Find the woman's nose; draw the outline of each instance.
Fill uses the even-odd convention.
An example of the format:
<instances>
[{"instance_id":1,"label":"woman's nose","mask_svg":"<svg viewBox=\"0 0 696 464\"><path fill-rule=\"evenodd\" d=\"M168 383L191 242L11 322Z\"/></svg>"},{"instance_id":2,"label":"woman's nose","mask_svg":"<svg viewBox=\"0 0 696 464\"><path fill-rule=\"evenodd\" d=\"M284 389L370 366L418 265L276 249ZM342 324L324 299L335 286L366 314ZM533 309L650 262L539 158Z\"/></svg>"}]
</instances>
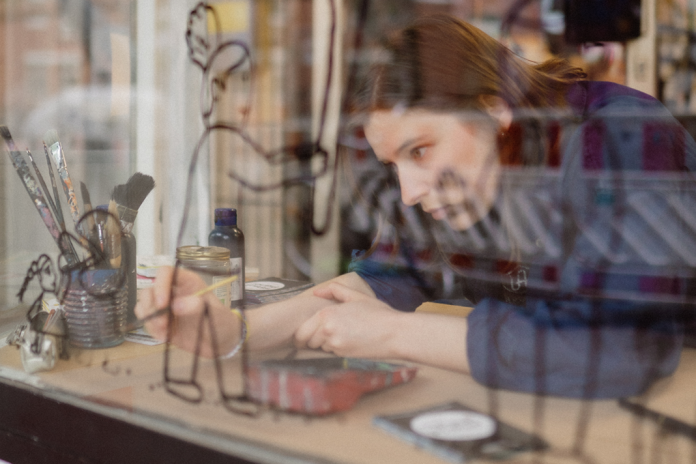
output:
<instances>
[{"instance_id":1,"label":"woman's nose","mask_svg":"<svg viewBox=\"0 0 696 464\"><path fill-rule=\"evenodd\" d=\"M401 193L401 197L404 204L411 206L418 204L423 197L428 193L429 189L427 181L422 173L419 173L412 169L399 167L398 171L398 175Z\"/></svg>"}]
</instances>

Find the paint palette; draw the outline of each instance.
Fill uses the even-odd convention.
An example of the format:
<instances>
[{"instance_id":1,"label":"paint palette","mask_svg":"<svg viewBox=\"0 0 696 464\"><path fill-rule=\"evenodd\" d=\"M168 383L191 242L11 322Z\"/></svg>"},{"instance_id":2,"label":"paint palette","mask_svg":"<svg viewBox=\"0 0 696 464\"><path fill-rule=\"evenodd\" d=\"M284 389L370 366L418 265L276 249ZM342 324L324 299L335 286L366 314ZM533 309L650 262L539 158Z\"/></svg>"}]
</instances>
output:
<instances>
[{"instance_id":1,"label":"paint palette","mask_svg":"<svg viewBox=\"0 0 696 464\"><path fill-rule=\"evenodd\" d=\"M251 364L248 369L247 378L247 391L252 400L271 407L285 411L311 415L324 415L350 409L363 394L407 382L414 378L418 368L403 365L353 358L313 358L311 359L276 360Z\"/></svg>"}]
</instances>

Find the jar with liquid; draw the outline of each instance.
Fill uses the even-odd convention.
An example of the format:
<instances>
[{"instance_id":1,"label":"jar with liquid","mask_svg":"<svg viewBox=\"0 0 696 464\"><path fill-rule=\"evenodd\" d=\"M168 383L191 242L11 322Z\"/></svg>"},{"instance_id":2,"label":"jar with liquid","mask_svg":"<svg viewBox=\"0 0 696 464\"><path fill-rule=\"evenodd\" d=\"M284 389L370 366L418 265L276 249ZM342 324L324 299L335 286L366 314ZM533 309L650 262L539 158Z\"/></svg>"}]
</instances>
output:
<instances>
[{"instance_id":1,"label":"jar with liquid","mask_svg":"<svg viewBox=\"0 0 696 464\"><path fill-rule=\"evenodd\" d=\"M213 285L222 280L226 279L231 276L230 259L230 252L227 248L212 246L205 247L197 246L183 246L177 248L176 257L182 266L190 270L195 272L205 281L208 286ZM230 307L230 284L218 288L213 291L217 298L226 306Z\"/></svg>"}]
</instances>

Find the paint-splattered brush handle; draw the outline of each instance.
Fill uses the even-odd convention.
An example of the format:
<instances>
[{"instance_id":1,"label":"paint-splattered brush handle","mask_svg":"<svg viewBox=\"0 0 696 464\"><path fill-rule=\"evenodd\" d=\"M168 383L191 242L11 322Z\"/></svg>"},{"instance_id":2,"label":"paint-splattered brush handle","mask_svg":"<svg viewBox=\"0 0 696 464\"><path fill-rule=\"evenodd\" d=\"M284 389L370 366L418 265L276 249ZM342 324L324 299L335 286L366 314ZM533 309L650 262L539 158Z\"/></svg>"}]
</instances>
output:
<instances>
[{"instance_id":1,"label":"paint-splattered brush handle","mask_svg":"<svg viewBox=\"0 0 696 464\"><path fill-rule=\"evenodd\" d=\"M53 200L41 173L36 164L30 151L27 148L26 153L29 158L41 187L41 191L48 203L48 205L55 216L54 217L58 222L58 226L61 232L65 232L66 231L64 222L62 216L62 214ZM65 236L63 238L65 244L73 255L77 256L77 253L71 241ZM60 200L56 194L55 201L59 202Z\"/></svg>"},{"instance_id":2,"label":"paint-splattered brush handle","mask_svg":"<svg viewBox=\"0 0 696 464\"><path fill-rule=\"evenodd\" d=\"M64 192L67 198L71 214L76 227L78 226L80 218L80 213L70 176L67 168L67 164L61 144L57 141L51 144L49 148L55 161L57 170L60 177Z\"/></svg>"},{"instance_id":3,"label":"paint-splattered brush handle","mask_svg":"<svg viewBox=\"0 0 696 464\"><path fill-rule=\"evenodd\" d=\"M58 169L57 169L70 208L75 227L80 237L80 244L87 250L89 250L88 236L80 223L80 213L73 187L71 179L67 170L67 166L65 164L64 158L60 158L63 160L58 165Z\"/></svg>"},{"instance_id":4,"label":"paint-splattered brush handle","mask_svg":"<svg viewBox=\"0 0 696 464\"><path fill-rule=\"evenodd\" d=\"M12 163L42 219L69 264L73 264L77 262L77 256L73 254L65 244L58 226L55 221L48 206L44 196L32 175L26 162L19 151L11 150L9 152Z\"/></svg>"},{"instance_id":5,"label":"paint-splattered brush handle","mask_svg":"<svg viewBox=\"0 0 696 464\"><path fill-rule=\"evenodd\" d=\"M63 231L65 228L65 223L59 196L58 191L57 185L49 152L47 145L43 142L44 150L52 188L55 201L56 211L56 218Z\"/></svg>"},{"instance_id":6,"label":"paint-splattered brush handle","mask_svg":"<svg viewBox=\"0 0 696 464\"><path fill-rule=\"evenodd\" d=\"M27 148L26 152L27 156L28 156L40 185L41 191L45 198L53 214L57 216L57 212L55 204L53 200L46 184L41 173L36 164L30 151ZM61 226L61 231L65 231L64 226Z\"/></svg>"},{"instance_id":7,"label":"paint-splattered brush handle","mask_svg":"<svg viewBox=\"0 0 696 464\"><path fill-rule=\"evenodd\" d=\"M80 214L75 193L73 188L71 179L68 172L66 168L63 168L58 170L66 197L70 208L71 215L76 226L77 227L80 218Z\"/></svg>"}]
</instances>

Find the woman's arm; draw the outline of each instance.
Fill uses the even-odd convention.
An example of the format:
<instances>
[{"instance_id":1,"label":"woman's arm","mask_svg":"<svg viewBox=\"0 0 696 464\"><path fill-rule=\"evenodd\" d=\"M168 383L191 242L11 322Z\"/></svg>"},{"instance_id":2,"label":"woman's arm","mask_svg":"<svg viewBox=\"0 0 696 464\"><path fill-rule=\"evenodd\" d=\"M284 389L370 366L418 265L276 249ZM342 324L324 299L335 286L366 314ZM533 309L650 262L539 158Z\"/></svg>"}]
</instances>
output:
<instances>
[{"instance_id":1,"label":"woman's arm","mask_svg":"<svg viewBox=\"0 0 696 464\"><path fill-rule=\"evenodd\" d=\"M333 302L316 295L315 292L336 283L349 288L359 294L374 299L374 293L368 284L355 273L349 273L337 277L311 288L292 298L259 307L246 312L249 321L250 339L250 348L257 350L271 349L283 346L291 346L294 341L296 332L300 326L322 309L332 304Z\"/></svg>"},{"instance_id":2,"label":"woman's arm","mask_svg":"<svg viewBox=\"0 0 696 464\"><path fill-rule=\"evenodd\" d=\"M566 299L548 300L528 298L526 307L522 308L491 299L480 301L467 318L469 326L468 343L471 362L471 374L474 379L489 387L569 397L602 398L626 397L640 394L657 379L670 375L678 366L683 338L681 325L664 305L616 300L594 301L577 297L571 297Z\"/></svg>"},{"instance_id":3,"label":"woman's arm","mask_svg":"<svg viewBox=\"0 0 696 464\"><path fill-rule=\"evenodd\" d=\"M239 341L240 327L240 320L230 309L222 305L218 299L211 294L192 296L197 291L205 288L205 284L199 276L192 272L183 268L164 267L159 270L154 286L141 291L135 312L140 320L163 308L170 306L172 315L164 314L148 321L145 326L149 333L157 339L165 340L171 327L170 341L177 346L191 352L196 350L198 330L203 310L207 306L215 328L215 337L218 342L218 355L230 352ZM313 290L322 288L335 282L367 296L375 296L368 284L355 273L350 273L335 278L306 291L299 295L287 300L266 305L246 312L249 336L249 348L256 350L271 349L291 345L297 328L322 308L331 305L331 301L314 295ZM211 336L205 324L201 349L201 355L208 357L214 356Z\"/></svg>"},{"instance_id":4,"label":"woman's arm","mask_svg":"<svg viewBox=\"0 0 696 464\"><path fill-rule=\"evenodd\" d=\"M373 297L356 291L336 281L330 281L324 286L314 289L313 293L332 302L318 311L301 326L295 335L297 345L302 347L317 348L343 356L375 358L393 358L422 363L453 370L468 372L467 350L466 346L467 322L464 318L439 315L397 311Z\"/></svg>"},{"instance_id":5,"label":"woman's arm","mask_svg":"<svg viewBox=\"0 0 696 464\"><path fill-rule=\"evenodd\" d=\"M249 347L255 351L294 345L300 348L320 349L342 356L403 359L461 371L468 371L466 344L467 323L465 319L445 316L397 311L377 299L369 285L354 272L330 280L287 300L246 311L249 334ZM240 319L211 295L191 296L206 285L195 273L181 268L175 273L173 268L164 268L159 271L154 287L142 291L136 310L137 316L142 319L161 308L171 307L171 343L191 352L196 350L198 326L203 309L207 303L219 345L217 354L229 353L239 341ZM164 315L146 322L146 329L156 338L164 340L170 327L170 317ZM207 357L214 356L210 335L206 325L200 354Z\"/></svg>"}]
</instances>

